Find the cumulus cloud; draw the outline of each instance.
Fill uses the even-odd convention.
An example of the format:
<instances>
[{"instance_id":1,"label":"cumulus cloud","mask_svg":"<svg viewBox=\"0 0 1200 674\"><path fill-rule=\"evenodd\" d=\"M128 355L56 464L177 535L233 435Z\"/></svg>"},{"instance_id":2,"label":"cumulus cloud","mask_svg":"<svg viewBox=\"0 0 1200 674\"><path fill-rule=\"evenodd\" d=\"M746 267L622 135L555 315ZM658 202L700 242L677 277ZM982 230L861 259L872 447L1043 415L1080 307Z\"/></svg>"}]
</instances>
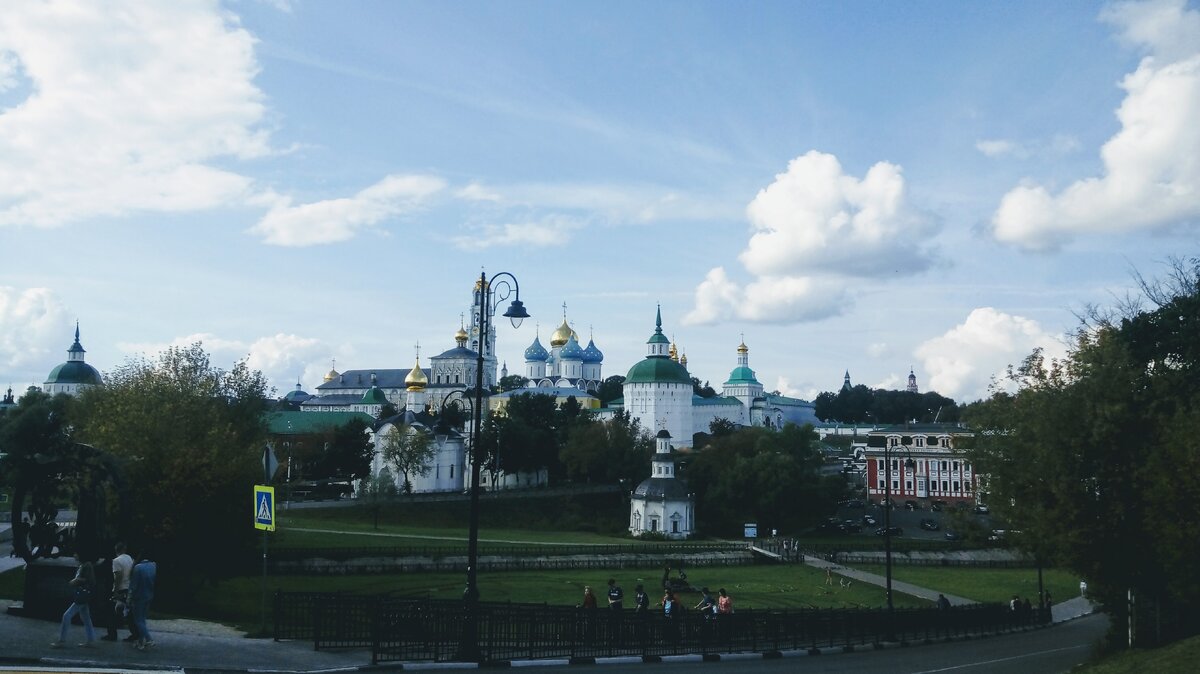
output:
<instances>
[{"instance_id":1,"label":"cumulus cloud","mask_svg":"<svg viewBox=\"0 0 1200 674\"><path fill-rule=\"evenodd\" d=\"M519 245L537 247L561 246L569 241L571 231L581 226L571 219L558 216L550 216L539 222L526 222L479 226L474 233L454 237L453 242L458 248L466 250L479 250L499 246L510 246Z\"/></svg>"},{"instance_id":2,"label":"cumulus cloud","mask_svg":"<svg viewBox=\"0 0 1200 674\"><path fill-rule=\"evenodd\" d=\"M991 222L996 239L1032 250L1054 249L1077 235L1161 230L1182 225L1194 225L1200 215L1200 126L1194 121L1200 118L1200 12L1187 9L1184 0L1165 0L1157 2L1117 4L1106 10L1101 18L1117 27L1121 41L1147 51L1136 70L1125 77L1120 84L1126 95L1116 113L1122 128L1102 146L1103 175L1079 180L1056 194L1043 185L1028 181L1005 194Z\"/></svg>"},{"instance_id":3,"label":"cumulus cloud","mask_svg":"<svg viewBox=\"0 0 1200 674\"><path fill-rule=\"evenodd\" d=\"M926 341L917 347L914 353L930 377L924 388L961 401L969 401L985 397L993 380L1002 376L1008 366L1017 364L1036 348L1042 348L1048 358L1060 358L1066 355L1065 336L1045 332L1036 321L1002 312L990 307L974 309L964 321L942 335Z\"/></svg>"},{"instance_id":4,"label":"cumulus cloud","mask_svg":"<svg viewBox=\"0 0 1200 674\"><path fill-rule=\"evenodd\" d=\"M446 187L446 182L437 177L422 175L389 175L379 182L359 192L354 197L333 199L292 206L290 197L282 197L250 231L254 234L262 236L265 243L283 246L299 247L339 242L351 239L361 230L370 228L389 218L393 218L416 210L431 197Z\"/></svg>"},{"instance_id":5,"label":"cumulus cloud","mask_svg":"<svg viewBox=\"0 0 1200 674\"><path fill-rule=\"evenodd\" d=\"M0 112L0 224L55 225L89 218L141 211L185 211L208 208L245 199L252 181L217 164L229 158L255 158L270 152L267 134L260 126L265 110L263 93L252 82L258 71L252 36L214 2L194 0L160 3L121 1L99 4L66 0L52 3L11 3L0 15L0 88L28 95Z\"/></svg>"},{"instance_id":6,"label":"cumulus cloud","mask_svg":"<svg viewBox=\"0 0 1200 674\"><path fill-rule=\"evenodd\" d=\"M821 391L816 387L810 385L805 388L793 386L788 378L783 376L778 376L774 388L776 391L785 396L812 401Z\"/></svg>"},{"instance_id":7,"label":"cumulus cloud","mask_svg":"<svg viewBox=\"0 0 1200 674\"><path fill-rule=\"evenodd\" d=\"M236 362L244 359L250 368L260 370L280 395L292 389L298 380L315 386L329 367L330 348L317 339L282 333L259 338L251 342L223 338L211 333L195 333L177 338L165 343L121 343L117 347L129 354L153 358L169 347L184 347L200 341L217 367L229 368Z\"/></svg>"},{"instance_id":8,"label":"cumulus cloud","mask_svg":"<svg viewBox=\"0 0 1200 674\"><path fill-rule=\"evenodd\" d=\"M759 192L746 209L754 233L738 258L753 279L744 285L730 278L724 267L712 268L695 290L694 308L683 319L689 325L730 319L781 323L817 320L840 312L851 299L848 286L853 280L922 272L933 262L933 253L927 242L937 229L937 220L908 203L901 167L887 162L875 163L861 180L845 174L835 156L813 151L791 161L786 172L778 175L773 183Z\"/></svg>"},{"instance_id":9,"label":"cumulus cloud","mask_svg":"<svg viewBox=\"0 0 1200 674\"><path fill-rule=\"evenodd\" d=\"M0 364L8 368L18 368L36 363L49 355L51 346L58 344L63 354L71 343L72 335L66 309L56 294L47 288L33 288L21 289L0 285Z\"/></svg>"}]
</instances>

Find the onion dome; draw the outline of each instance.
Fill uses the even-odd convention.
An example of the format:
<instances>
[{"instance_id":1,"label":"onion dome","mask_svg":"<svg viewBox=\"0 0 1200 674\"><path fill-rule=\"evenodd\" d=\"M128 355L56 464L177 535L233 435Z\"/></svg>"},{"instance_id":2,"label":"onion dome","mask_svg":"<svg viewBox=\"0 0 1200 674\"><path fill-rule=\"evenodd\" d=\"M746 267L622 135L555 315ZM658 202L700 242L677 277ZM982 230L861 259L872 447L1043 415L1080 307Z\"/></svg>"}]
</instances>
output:
<instances>
[{"instance_id":1,"label":"onion dome","mask_svg":"<svg viewBox=\"0 0 1200 674\"><path fill-rule=\"evenodd\" d=\"M676 344L672 341L670 345L668 354L671 360L678 362L679 356Z\"/></svg>"},{"instance_id":2,"label":"onion dome","mask_svg":"<svg viewBox=\"0 0 1200 674\"><path fill-rule=\"evenodd\" d=\"M340 376L334 367L331 366L331 369L324 375L323 380L324 382L328 382L332 381L336 379Z\"/></svg>"},{"instance_id":3,"label":"onion dome","mask_svg":"<svg viewBox=\"0 0 1200 674\"><path fill-rule=\"evenodd\" d=\"M535 341L525 350L524 355L526 361L545 361L549 355L548 351L540 344L540 339L535 336Z\"/></svg>"},{"instance_id":4,"label":"onion dome","mask_svg":"<svg viewBox=\"0 0 1200 674\"><path fill-rule=\"evenodd\" d=\"M578 339L577 335L564 318L563 322L552 334L550 342L552 348L561 347L565 345L572 336Z\"/></svg>"},{"instance_id":5,"label":"onion dome","mask_svg":"<svg viewBox=\"0 0 1200 674\"><path fill-rule=\"evenodd\" d=\"M680 360L679 361L682 366L686 367L687 365L688 360L685 352L684 354L680 356Z\"/></svg>"},{"instance_id":6,"label":"onion dome","mask_svg":"<svg viewBox=\"0 0 1200 674\"><path fill-rule=\"evenodd\" d=\"M745 346L744 341L737 347L737 352L740 354L748 354L748 348L746 344Z\"/></svg>"},{"instance_id":7,"label":"onion dome","mask_svg":"<svg viewBox=\"0 0 1200 674\"><path fill-rule=\"evenodd\" d=\"M577 340L575 335L571 334L568 340L559 353L559 360L582 360L584 356L584 351Z\"/></svg>"},{"instance_id":8,"label":"onion dome","mask_svg":"<svg viewBox=\"0 0 1200 674\"><path fill-rule=\"evenodd\" d=\"M419 358L415 363L413 368L405 378L404 382L408 391L420 391L425 389L428 383L428 378L424 373L419 364Z\"/></svg>"},{"instance_id":9,"label":"onion dome","mask_svg":"<svg viewBox=\"0 0 1200 674\"><path fill-rule=\"evenodd\" d=\"M583 352L583 361L586 363L601 363L603 360L603 354L595 345L593 340L589 339L589 343Z\"/></svg>"},{"instance_id":10,"label":"onion dome","mask_svg":"<svg viewBox=\"0 0 1200 674\"><path fill-rule=\"evenodd\" d=\"M464 327L460 326L459 330L455 334L454 338L456 342L461 341L465 342L468 338L468 334Z\"/></svg>"},{"instance_id":11,"label":"onion dome","mask_svg":"<svg viewBox=\"0 0 1200 674\"><path fill-rule=\"evenodd\" d=\"M360 404L377 404L381 405L386 404L389 402L383 391L376 386L373 386L367 390L360 402Z\"/></svg>"}]
</instances>

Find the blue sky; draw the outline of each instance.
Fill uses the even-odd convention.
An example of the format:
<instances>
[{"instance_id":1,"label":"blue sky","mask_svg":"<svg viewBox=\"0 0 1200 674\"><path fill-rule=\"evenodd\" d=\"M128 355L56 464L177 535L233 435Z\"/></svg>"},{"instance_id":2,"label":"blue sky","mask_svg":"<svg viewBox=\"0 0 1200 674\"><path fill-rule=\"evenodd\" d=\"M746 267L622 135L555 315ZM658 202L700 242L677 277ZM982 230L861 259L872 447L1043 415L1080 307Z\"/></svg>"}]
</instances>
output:
<instances>
[{"instance_id":1,"label":"blue sky","mask_svg":"<svg viewBox=\"0 0 1200 674\"><path fill-rule=\"evenodd\" d=\"M695 375L719 385L730 372L743 335L762 383L805 398L838 387L846 369L856 383L899 388L912 367L921 386L964 401L983 396L993 375L1039 346L1058 354L1080 308L1127 292L1132 268L1153 276L1168 256L1196 254L1200 194L1200 14L1193 3L586 2L241 2L20 3L0 16L0 386L39 384L64 355L78 319L90 363L105 371L138 354L201 339L222 366L247 357L283 393L299 380L311 391L336 357L338 370L410 367L419 342L423 361L449 347L479 270L514 272L533 321L498 331L499 355L518 373L525 346L567 318L605 352L605 375L624 374L643 354L657 305Z\"/></svg>"}]
</instances>

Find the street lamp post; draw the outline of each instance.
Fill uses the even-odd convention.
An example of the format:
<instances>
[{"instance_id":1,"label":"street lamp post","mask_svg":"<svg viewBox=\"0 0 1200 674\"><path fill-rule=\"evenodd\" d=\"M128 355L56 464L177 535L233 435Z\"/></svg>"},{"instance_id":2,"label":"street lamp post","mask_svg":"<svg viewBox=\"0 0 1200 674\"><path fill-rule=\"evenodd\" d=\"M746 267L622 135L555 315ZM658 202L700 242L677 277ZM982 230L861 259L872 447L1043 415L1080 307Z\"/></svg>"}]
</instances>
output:
<instances>
[{"instance_id":1,"label":"street lamp post","mask_svg":"<svg viewBox=\"0 0 1200 674\"><path fill-rule=\"evenodd\" d=\"M884 452L885 474L884 525L885 553L886 601L888 616L888 628L889 638L894 637L894 612L892 588L892 532L890 514L893 506L891 497L892 463L891 454L892 446L889 438L885 443ZM915 468L915 464L910 455L905 458L904 469ZM904 451L908 456L907 446Z\"/></svg>"},{"instance_id":2,"label":"street lamp post","mask_svg":"<svg viewBox=\"0 0 1200 674\"><path fill-rule=\"evenodd\" d=\"M509 318L514 328L519 327L523 319L530 317L520 300L518 281L510 272L498 272L489 280L485 272L481 272L479 280L480 288L477 305L479 312L479 337L475 389L475 402L472 412L472 430L470 448L471 466L467 582L463 597L466 609L463 635L460 644L459 660L479 662L478 633L478 603L479 595L477 580L479 505L481 466L479 447L483 409L485 352L489 336L491 315L500 303L512 296L513 300L503 315Z\"/></svg>"}]
</instances>

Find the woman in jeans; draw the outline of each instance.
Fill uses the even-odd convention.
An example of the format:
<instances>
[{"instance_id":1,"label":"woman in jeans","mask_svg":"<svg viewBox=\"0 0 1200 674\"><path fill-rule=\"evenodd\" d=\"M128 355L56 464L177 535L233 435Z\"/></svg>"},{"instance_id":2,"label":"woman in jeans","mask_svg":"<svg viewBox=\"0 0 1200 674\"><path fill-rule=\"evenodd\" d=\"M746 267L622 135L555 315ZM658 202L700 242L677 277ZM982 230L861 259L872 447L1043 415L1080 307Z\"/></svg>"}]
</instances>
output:
<instances>
[{"instance_id":1,"label":"woman in jeans","mask_svg":"<svg viewBox=\"0 0 1200 674\"><path fill-rule=\"evenodd\" d=\"M68 583L73 591L73 602L64 613L61 622L59 639L51 643L51 647L58 648L64 644L71 621L76 614L80 615L85 629L86 642L78 644L82 647L94 647L95 633L90 613L89 602L95 590L96 582L93 566L91 562L83 562L79 565L75 577ZM76 556L77 562L80 557Z\"/></svg>"}]
</instances>

